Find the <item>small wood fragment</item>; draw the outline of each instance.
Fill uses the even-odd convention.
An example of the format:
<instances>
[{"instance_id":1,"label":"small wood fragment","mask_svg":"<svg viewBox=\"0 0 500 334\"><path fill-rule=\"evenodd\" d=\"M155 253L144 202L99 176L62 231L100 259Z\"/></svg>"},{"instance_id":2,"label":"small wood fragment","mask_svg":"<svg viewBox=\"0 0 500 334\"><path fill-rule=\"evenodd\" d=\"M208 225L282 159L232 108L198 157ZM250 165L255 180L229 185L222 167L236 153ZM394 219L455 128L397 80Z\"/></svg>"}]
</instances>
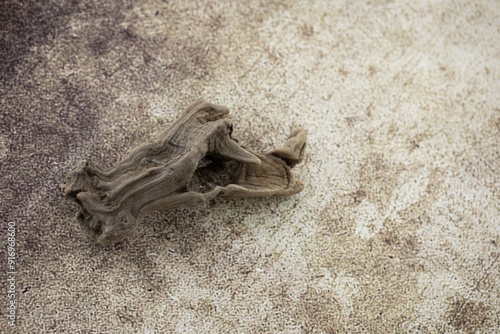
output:
<instances>
[{"instance_id":1,"label":"small wood fragment","mask_svg":"<svg viewBox=\"0 0 500 334\"><path fill-rule=\"evenodd\" d=\"M113 244L131 235L144 215L156 210L167 210L198 206L216 197L233 198L280 196L290 196L303 190L303 183L295 178L291 171L292 167L303 160L306 143L306 131L298 128L292 132L284 145L268 153L257 153L241 145L232 137L233 125L227 108L203 101L196 101L177 120L156 139L142 144L133 149L120 163L108 170L103 170L88 161L82 161L69 172L61 186L64 196L76 202L80 207L76 215L76 220L90 238L103 245Z\"/></svg>"}]
</instances>

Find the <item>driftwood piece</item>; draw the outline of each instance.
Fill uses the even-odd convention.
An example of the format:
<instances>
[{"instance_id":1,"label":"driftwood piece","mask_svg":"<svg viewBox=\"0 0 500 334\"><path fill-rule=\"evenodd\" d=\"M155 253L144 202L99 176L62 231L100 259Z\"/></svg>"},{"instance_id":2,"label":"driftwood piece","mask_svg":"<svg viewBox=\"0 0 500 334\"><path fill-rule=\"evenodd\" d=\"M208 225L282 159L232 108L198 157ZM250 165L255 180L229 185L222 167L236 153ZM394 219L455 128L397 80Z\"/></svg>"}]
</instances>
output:
<instances>
[{"instance_id":1,"label":"driftwood piece","mask_svg":"<svg viewBox=\"0 0 500 334\"><path fill-rule=\"evenodd\" d=\"M130 235L136 227L143 216L154 210L168 210L187 207L195 207L215 197L232 198L279 196L289 196L303 190L303 183L295 178L291 172L291 167L302 161L306 144L306 132L303 128L293 131L283 146L266 154L256 153L240 145L232 136L233 125L227 108L202 101L198 101L190 106L177 120L156 139L142 144L132 150L128 156L111 169L105 171L87 161L83 161L70 171L61 186L64 196L76 202L80 207L75 219L90 238L103 245L115 243Z\"/></svg>"}]
</instances>

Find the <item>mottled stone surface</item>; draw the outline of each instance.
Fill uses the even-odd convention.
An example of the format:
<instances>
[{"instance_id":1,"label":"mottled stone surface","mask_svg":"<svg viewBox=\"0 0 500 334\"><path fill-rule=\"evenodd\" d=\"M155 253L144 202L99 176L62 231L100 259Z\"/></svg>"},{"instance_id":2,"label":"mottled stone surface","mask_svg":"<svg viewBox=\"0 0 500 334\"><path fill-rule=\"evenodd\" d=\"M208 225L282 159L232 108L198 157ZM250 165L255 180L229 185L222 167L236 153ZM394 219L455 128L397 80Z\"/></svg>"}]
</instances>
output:
<instances>
[{"instance_id":1,"label":"mottled stone surface","mask_svg":"<svg viewBox=\"0 0 500 334\"><path fill-rule=\"evenodd\" d=\"M340 332L363 333L491 333L500 327L500 221L500 42L500 4L496 1L315 1L233 2L121 1L51 1L1 2L0 91L0 200L3 225L0 238L2 264L6 256L6 222L15 221L18 229L17 332L22 333L329 333ZM199 98L230 107L239 141L255 151L266 151L280 145L290 130L300 126L308 129L308 147L304 162L293 169L306 186L302 192L289 198L213 200L198 208L152 213L146 217L131 239L106 247L90 242L73 221L75 206L62 197L59 186L70 169L84 157L107 169L127 155L127 150L161 133L187 105ZM5 295L1 293L1 328L5 328ZM0 287L4 292L7 286L1 270Z\"/></svg>"}]
</instances>

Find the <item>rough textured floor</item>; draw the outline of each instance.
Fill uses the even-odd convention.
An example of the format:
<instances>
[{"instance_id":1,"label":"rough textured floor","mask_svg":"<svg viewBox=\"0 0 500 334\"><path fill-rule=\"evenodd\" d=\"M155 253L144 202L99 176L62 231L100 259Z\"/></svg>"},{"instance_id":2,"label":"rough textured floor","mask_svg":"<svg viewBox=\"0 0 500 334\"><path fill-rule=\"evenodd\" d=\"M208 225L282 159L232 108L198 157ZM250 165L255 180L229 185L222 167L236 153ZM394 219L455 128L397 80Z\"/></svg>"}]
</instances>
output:
<instances>
[{"instance_id":1,"label":"rough textured floor","mask_svg":"<svg viewBox=\"0 0 500 334\"><path fill-rule=\"evenodd\" d=\"M326 1L183 1L30 1L3 1L0 6L0 190L2 222L0 255L2 259L0 329L9 333L494 333L500 330L500 7L499 1ZM87 240L73 219L77 206L62 197L59 186L67 171L83 158L90 158L98 165L108 167L125 155L128 149L158 134L198 97L229 107L236 126L234 134L246 146L264 151L282 143L292 126L303 126L309 130L308 158L293 170L306 185L303 192L290 198L214 201L202 208L153 213L145 219L132 239L106 248ZM15 330L6 326L7 221L17 223L17 317Z\"/></svg>"}]
</instances>

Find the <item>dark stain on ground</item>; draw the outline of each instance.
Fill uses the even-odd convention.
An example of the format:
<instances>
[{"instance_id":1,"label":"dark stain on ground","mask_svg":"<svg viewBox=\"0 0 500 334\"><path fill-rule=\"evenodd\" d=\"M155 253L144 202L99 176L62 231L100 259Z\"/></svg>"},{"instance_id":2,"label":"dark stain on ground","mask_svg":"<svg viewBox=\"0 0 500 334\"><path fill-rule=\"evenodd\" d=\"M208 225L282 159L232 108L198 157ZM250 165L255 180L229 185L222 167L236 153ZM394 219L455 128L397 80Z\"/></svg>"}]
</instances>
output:
<instances>
[{"instance_id":1,"label":"dark stain on ground","mask_svg":"<svg viewBox=\"0 0 500 334\"><path fill-rule=\"evenodd\" d=\"M98 37L90 42L89 44L89 48L93 54L97 57L102 56L108 53L110 48L109 45L109 40L105 37Z\"/></svg>"},{"instance_id":2,"label":"dark stain on ground","mask_svg":"<svg viewBox=\"0 0 500 334\"><path fill-rule=\"evenodd\" d=\"M87 36L85 36L85 40L88 40L87 46L91 54L97 57L104 56L114 49L121 45L129 45L137 43L137 38L134 33L127 29L122 28L120 24L124 21L125 17L121 12L121 8L116 8L116 10L107 9L104 11L105 15L102 19L100 17L98 20L93 26L89 27ZM99 17L103 16L102 13Z\"/></svg>"},{"instance_id":3,"label":"dark stain on ground","mask_svg":"<svg viewBox=\"0 0 500 334\"><path fill-rule=\"evenodd\" d=\"M56 96L52 99L44 99L42 89L34 87L28 91L19 88L19 95L8 97L2 115L0 130L11 139L8 156L0 163L0 173L2 173L2 188L10 190L10 201L4 204L9 219L19 220L19 209L25 208L30 195L37 191L44 189L52 194L59 193L58 184L62 174L56 167L65 161L71 148L81 141L90 139L96 123L97 117L94 103L79 86L62 83L53 87ZM34 213L27 214L28 218Z\"/></svg>"},{"instance_id":4,"label":"dark stain on ground","mask_svg":"<svg viewBox=\"0 0 500 334\"><path fill-rule=\"evenodd\" d=\"M383 241L388 245L391 246L395 244L399 241L398 237L394 231L389 231L388 233L387 231L383 237Z\"/></svg>"},{"instance_id":5,"label":"dark stain on ground","mask_svg":"<svg viewBox=\"0 0 500 334\"><path fill-rule=\"evenodd\" d=\"M5 3L0 4L2 24L2 46L1 79L6 82L0 89L2 98L0 130L9 140L5 158L0 162L2 206L7 220L15 220L21 225L26 224L42 210L40 206L27 210L28 203L34 201L61 206L59 183L66 172L68 153L79 151L82 158L108 157L118 150L126 151L124 146L141 139L148 128L133 133L126 127L132 121L136 127L140 116L135 109L124 111L125 116L116 119L115 127L125 129L111 138L102 138L98 130L98 123L104 120L105 113L118 94L132 87L136 91L149 91L155 82L162 82L170 89L175 89L176 82L189 78L201 78L209 73L204 47L195 39L183 40L167 39L162 36L146 40L137 35L133 28L124 28L120 25L124 20L125 12L131 6L122 2L98 3L69 3L64 6L54 2L31 2L21 4ZM77 27L79 36L71 36L70 21L77 25L83 14L90 24ZM54 55L48 58L43 50L29 51L32 46L48 45ZM142 58L145 53L149 55L148 61L138 65L133 59ZM38 231L43 235L49 235L50 224L41 224L43 231ZM156 54L160 48L167 57L159 60ZM83 69L87 65L85 75L70 71ZM35 193L42 194L42 198L31 198ZM33 236L29 245L37 244ZM69 204L62 203L62 208L68 208ZM173 65L167 70L165 62ZM109 147L102 149L101 142Z\"/></svg>"},{"instance_id":6,"label":"dark stain on ground","mask_svg":"<svg viewBox=\"0 0 500 334\"><path fill-rule=\"evenodd\" d=\"M352 198L354 202L354 205L359 205L362 201L365 197L366 199L366 194L365 190L360 188L355 192L351 194Z\"/></svg>"},{"instance_id":7,"label":"dark stain on ground","mask_svg":"<svg viewBox=\"0 0 500 334\"><path fill-rule=\"evenodd\" d=\"M380 212L384 212L392 195L392 193L397 186L397 179L401 170L401 166L397 166L386 160L382 154L375 153L370 155L366 158L365 162L361 167L359 173L360 184L363 184L363 190L367 200L375 204ZM359 195L357 198L361 198Z\"/></svg>"},{"instance_id":8,"label":"dark stain on ground","mask_svg":"<svg viewBox=\"0 0 500 334\"><path fill-rule=\"evenodd\" d=\"M338 324L342 310L337 300L327 291L317 291L309 287L300 297L300 300L297 306L296 313L298 318L302 323L302 328L305 333L314 333L318 332L335 333L339 331Z\"/></svg>"},{"instance_id":9,"label":"dark stain on ground","mask_svg":"<svg viewBox=\"0 0 500 334\"><path fill-rule=\"evenodd\" d=\"M490 307L481 302L460 298L452 302L448 315L450 323L455 329L463 331L468 334L480 332L485 326L489 319L488 314Z\"/></svg>"},{"instance_id":10,"label":"dark stain on ground","mask_svg":"<svg viewBox=\"0 0 500 334\"><path fill-rule=\"evenodd\" d=\"M1 38L0 57L0 82L6 83L7 80L17 73L17 64L22 63L26 54L30 52L30 47L48 43L56 38L59 28L64 24L67 17L78 9L76 1L67 1L63 2L55 1L43 1L30 0L22 2L4 1L0 2L0 34Z\"/></svg>"}]
</instances>

